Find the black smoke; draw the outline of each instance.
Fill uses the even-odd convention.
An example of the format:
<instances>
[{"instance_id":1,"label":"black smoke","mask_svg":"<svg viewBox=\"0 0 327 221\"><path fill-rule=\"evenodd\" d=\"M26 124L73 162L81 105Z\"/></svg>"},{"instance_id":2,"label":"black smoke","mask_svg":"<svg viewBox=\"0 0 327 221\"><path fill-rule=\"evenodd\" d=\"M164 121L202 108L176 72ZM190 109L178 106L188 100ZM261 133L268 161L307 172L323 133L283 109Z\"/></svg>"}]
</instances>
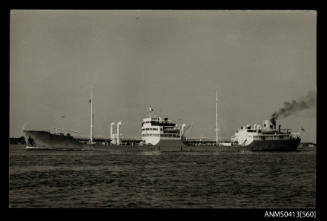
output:
<instances>
[{"instance_id":1,"label":"black smoke","mask_svg":"<svg viewBox=\"0 0 327 221\"><path fill-rule=\"evenodd\" d=\"M292 102L284 102L284 106L279 110L273 113L270 119L271 122L275 123L278 118L284 118L289 116L295 113L312 107L316 105L316 92L312 91L309 91L308 94L301 98L297 100L293 100Z\"/></svg>"}]
</instances>

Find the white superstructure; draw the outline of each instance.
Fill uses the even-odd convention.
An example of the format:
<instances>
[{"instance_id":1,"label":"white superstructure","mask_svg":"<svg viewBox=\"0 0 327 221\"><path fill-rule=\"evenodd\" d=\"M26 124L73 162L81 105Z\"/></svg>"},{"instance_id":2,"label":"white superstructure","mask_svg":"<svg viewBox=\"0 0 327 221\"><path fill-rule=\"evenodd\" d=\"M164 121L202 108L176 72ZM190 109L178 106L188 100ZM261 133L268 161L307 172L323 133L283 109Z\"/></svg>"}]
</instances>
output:
<instances>
[{"instance_id":1,"label":"white superstructure","mask_svg":"<svg viewBox=\"0 0 327 221\"><path fill-rule=\"evenodd\" d=\"M180 141L181 139L181 134L178 125L167 118L155 117L149 116L151 117L145 118L143 119L142 124L141 131L142 139L145 144L157 145L160 141Z\"/></svg>"},{"instance_id":2,"label":"white superstructure","mask_svg":"<svg viewBox=\"0 0 327 221\"><path fill-rule=\"evenodd\" d=\"M275 123L274 123L269 120L264 120L263 123L263 128L258 124L254 124L252 128L251 125L242 126L239 130L238 129L231 139L232 143L235 143L239 145L246 146L251 144L255 141L264 141L262 142L290 140L292 137L292 135L289 129L282 129L276 129Z\"/></svg>"}]
</instances>

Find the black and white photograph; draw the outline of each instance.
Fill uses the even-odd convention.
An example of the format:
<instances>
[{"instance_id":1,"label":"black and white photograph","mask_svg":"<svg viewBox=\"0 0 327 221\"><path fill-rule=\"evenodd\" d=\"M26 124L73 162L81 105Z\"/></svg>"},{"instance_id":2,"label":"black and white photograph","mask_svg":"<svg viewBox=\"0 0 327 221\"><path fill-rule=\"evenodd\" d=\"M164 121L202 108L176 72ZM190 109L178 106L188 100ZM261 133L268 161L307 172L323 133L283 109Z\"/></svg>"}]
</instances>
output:
<instances>
[{"instance_id":1,"label":"black and white photograph","mask_svg":"<svg viewBox=\"0 0 327 221\"><path fill-rule=\"evenodd\" d=\"M9 136L9 208L94 208L153 209L266 209L262 217L316 217L317 132L317 11L313 10L130 10L14 9L10 11Z\"/></svg>"}]
</instances>

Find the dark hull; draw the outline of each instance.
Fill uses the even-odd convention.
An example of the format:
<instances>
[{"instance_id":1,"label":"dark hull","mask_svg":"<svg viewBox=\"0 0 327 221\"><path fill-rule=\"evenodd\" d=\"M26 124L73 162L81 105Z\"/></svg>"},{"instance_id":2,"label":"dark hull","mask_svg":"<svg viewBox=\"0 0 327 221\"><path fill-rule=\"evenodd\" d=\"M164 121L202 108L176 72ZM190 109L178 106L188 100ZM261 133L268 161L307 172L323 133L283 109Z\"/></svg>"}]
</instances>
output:
<instances>
[{"instance_id":1,"label":"dark hull","mask_svg":"<svg viewBox=\"0 0 327 221\"><path fill-rule=\"evenodd\" d=\"M26 131L24 130L26 146L27 149L82 149L84 145L80 143L76 139L71 136L63 135L51 134L50 132L44 131Z\"/></svg>"},{"instance_id":2,"label":"dark hull","mask_svg":"<svg viewBox=\"0 0 327 221\"><path fill-rule=\"evenodd\" d=\"M182 143L178 143L178 145L163 145L163 143L159 144L155 146L157 150L165 152L181 151L204 152L227 152L250 151L296 151L300 143L301 139L297 138L298 139L280 140L273 140L255 141L251 143L251 144L247 146L235 145L230 146L226 146L218 145L220 146L208 145L204 145L194 146L186 145Z\"/></svg>"},{"instance_id":3,"label":"dark hull","mask_svg":"<svg viewBox=\"0 0 327 221\"><path fill-rule=\"evenodd\" d=\"M295 139L283 140L273 140L257 141L253 141L248 147L253 151L296 151L300 143L301 139L299 138Z\"/></svg>"},{"instance_id":4,"label":"dark hull","mask_svg":"<svg viewBox=\"0 0 327 221\"><path fill-rule=\"evenodd\" d=\"M164 148L164 147L169 149L170 148L175 147L176 150L176 147L184 147L185 145L186 144L182 143L181 139L160 139L159 143L154 146L156 146Z\"/></svg>"}]
</instances>

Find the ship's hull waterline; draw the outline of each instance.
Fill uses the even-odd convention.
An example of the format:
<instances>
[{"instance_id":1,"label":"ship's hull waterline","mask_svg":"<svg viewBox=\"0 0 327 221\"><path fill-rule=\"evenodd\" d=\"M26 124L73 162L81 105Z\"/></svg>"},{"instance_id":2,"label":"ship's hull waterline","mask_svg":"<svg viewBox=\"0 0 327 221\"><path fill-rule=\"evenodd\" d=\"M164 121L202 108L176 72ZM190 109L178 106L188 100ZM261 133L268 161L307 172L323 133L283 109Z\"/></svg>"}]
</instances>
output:
<instances>
[{"instance_id":1,"label":"ship's hull waterline","mask_svg":"<svg viewBox=\"0 0 327 221\"><path fill-rule=\"evenodd\" d=\"M115 152L128 152L149 151L172 152L227 152L250 151L295 151L300 143L300 139L296 139L279 141L255 141L247 146L236 145L228 146L200 145L196 146L186 145L180 140L162 140L156 145L146 145L142 146L136 145L102 145L100 144L92 145L79 142L78 140L71 136L52 134L46 131L24 131L26 144L26 149L31 150L91 150L95 149L108 150Z\"/></svg>"}]
</instances>

